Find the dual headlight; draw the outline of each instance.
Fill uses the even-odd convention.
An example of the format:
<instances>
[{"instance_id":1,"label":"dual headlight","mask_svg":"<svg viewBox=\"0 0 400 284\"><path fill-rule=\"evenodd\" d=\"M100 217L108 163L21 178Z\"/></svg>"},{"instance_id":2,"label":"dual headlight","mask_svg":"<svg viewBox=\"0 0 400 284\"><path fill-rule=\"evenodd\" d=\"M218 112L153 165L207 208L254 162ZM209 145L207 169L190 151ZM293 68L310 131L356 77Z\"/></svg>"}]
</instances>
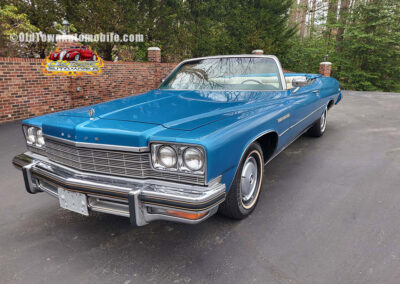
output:
<instances>
[{"instance_id":1,"label":"dual headlight","mask_svg":"<svg viewBox=\"0 0 400 284\"><path fill-rule=\"evenodd\" d=\"M45 141L43 135L42 129L37 127L29 126L25 125L24 124L23 129L28 146L29 145L39 147L39 148L44 146L45 145Z\"/></svg>"},{"instance_id":2,"label":"dual headlight","mask_svg":"<svg viewBox=\"0 0 400 284\"><path fill-rule=\"evenodd\" d=\"M189 173L196 174L204 174L205 170L205 152L202 147L185 145L161 144L151 144L152 158L152 164L155 169L176 171Z\"/></svg>"}]
</instances>

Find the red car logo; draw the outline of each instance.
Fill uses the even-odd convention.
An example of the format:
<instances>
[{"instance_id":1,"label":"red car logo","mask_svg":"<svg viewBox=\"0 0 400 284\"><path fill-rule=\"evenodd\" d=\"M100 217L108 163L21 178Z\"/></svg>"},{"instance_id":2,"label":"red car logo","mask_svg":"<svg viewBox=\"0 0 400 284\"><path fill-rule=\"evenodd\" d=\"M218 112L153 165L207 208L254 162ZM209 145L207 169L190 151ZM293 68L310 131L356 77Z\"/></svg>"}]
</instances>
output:
<instances>
[{"instance_id":1,"label":"red car logo","mask_svg":"<svg viewBox=\"0 0 400 284\"><path fill-rule=\"evenodd\" d=\"M83 46L76 46L64 49L58 51L52 52L50 56L50 60L57 61L57 60L76 61L95 61L97 60L97 56L91 49L86 46L82 45Z\"/></svg>"}]
</instances>

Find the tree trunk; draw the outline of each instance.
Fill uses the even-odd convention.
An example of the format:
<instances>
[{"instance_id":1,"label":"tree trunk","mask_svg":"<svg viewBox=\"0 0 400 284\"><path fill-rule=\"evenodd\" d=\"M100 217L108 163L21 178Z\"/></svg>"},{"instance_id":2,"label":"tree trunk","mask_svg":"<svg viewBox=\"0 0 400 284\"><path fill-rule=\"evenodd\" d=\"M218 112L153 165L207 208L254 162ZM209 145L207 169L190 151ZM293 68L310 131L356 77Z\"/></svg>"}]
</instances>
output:
<instances>
[{"instance_id":1,"label":"tree trunk","mask_svg":"<svg viewBox=\"0 0 400 284\"><path fill-rule=\"evenodd\" d=\"M304 35L306 34L306 19L308 8L308 0L300 0L300 4L298 8L299 10L300 31L300 35L301 39L304 39Z\"/></svg>"},{"instance_id":2,"label":"tree trunk","mask_svg":"<svg viewBox=\"0 0 400 284\"><path fill-rule=\"evenodd\" d=\"M337 33L337 44L338 42L337 48L338 46L337 51L340 52L342 51L343 36L345 31L345 26L346 24L349 11L350 0L341 0L339 16L339 22L338 20L339 27Z\"/></svg>"},{"instance_id":3,"label":"tree trunk","mask_svg":"<svg viewBox=\"0 0 400 284\"><path fill-rule=\"evenodd\" d=\"M295 25L296 27L297 21L297 13L298 15L297 6L297 0L294 0L291 9L290 7L290 12L289 21L290 25L294 27Z\"/></svg>"},{"instance_id":4,"label":"tree trunk","mask_svg":"<svg viewBox=\"0 0 400 284\"><path fill-rule=\"evenodd\" d=\"M314 31L315 19L316 12L317 6L317 0L313 0L312 3L312 7L310 13L311 11L310 24L310 29L309 34L311 40L312 36L312 35Z\"/></svg>"},{"instance_id":5,"label":"tree trunk","mask_svg":"<svg viewBox=\"0 0 400 284\"><path fill-rule=\"evenodd\" d=\"M338 0L327 0L329 1L328 6L327 24L328 38L330 38L332 34L335 34L336 32L336 28L332 27L337 24L337 20L338 4Z\"/></svg>"}]
</instances>

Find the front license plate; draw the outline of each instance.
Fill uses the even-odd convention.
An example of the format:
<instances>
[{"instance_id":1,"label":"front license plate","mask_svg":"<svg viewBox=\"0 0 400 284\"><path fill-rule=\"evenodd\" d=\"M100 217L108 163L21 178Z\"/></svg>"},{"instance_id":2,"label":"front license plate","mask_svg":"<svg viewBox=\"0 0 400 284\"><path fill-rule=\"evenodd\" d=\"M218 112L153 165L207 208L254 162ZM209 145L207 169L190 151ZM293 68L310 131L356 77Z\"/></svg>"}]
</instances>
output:
<instances>
[{"instance_id":1,"label":"front license plate","mask_svg":"<svg viewBox=\"0 0 400 284\"><path fill-rule=\"evenodd\" d=\"M60 205L62 208L88 216L89 215L88 211L87 200L86 195L79 193L68 191L61 188L58 188L58 193Z\"/></svg>"}]
</instances>

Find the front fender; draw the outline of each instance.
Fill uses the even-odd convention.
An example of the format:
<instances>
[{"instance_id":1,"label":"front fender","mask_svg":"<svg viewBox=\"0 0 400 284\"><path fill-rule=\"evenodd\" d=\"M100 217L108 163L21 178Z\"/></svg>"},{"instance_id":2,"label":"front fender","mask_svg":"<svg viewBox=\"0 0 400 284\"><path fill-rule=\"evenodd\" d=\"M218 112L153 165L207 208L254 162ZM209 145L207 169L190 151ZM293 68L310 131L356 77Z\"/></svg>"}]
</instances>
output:
<instances>
[{"instance_id":1,"label":"front fender","mask_svg":"<svg viewBox=\"0 0 400 284\"><path fill-rule=\"evenodd\" d=\"M226 186L227 191L232 182L241 158L250 144L266 133L274 132L277 133L276 122L276 116L280 115L281 111L273 111L265 112L265 109L261 108L259 109L241 113L235 116L224 119L209 126L207 130L212 132L203 136L199 140L206 149L207 153L207 180L209 181L218 176L222 175L222 181ZM199 134L200 130L190 132L187 136ZM178 140L184 141L184 137ZM206 131L204 128L202 131Z\"/></svg>"},{"instance_id":2,"label":"front fender","mask_svg":"<svg viewBox=\"0 0 400 284\"><path fill-rule=\"evenodd\" d=\"M270 129L263 132L256 134L258 132L257 130L248 132L250 136L246 135L238 140L243 140L239 144L236 151L231 152L229 148L227 155L229 152L232 158L230 164L228 164L228 169L227 169L221 173L222 179L222 183L226 184L226 189L228 192L235 176L239 165L246 151L250 145L264 135L271 133L278 134L274 129ZM277 143L272 151L272 157L276 151L276 147L280 141L277 141ZM211 167L210 174L211 174L213 170ZM226 150L219 149L223 152ZM264 161L265 164L268 161ZM279 140L279 136L277 134L278 138Z\"/></svg>"}]
</instances>

